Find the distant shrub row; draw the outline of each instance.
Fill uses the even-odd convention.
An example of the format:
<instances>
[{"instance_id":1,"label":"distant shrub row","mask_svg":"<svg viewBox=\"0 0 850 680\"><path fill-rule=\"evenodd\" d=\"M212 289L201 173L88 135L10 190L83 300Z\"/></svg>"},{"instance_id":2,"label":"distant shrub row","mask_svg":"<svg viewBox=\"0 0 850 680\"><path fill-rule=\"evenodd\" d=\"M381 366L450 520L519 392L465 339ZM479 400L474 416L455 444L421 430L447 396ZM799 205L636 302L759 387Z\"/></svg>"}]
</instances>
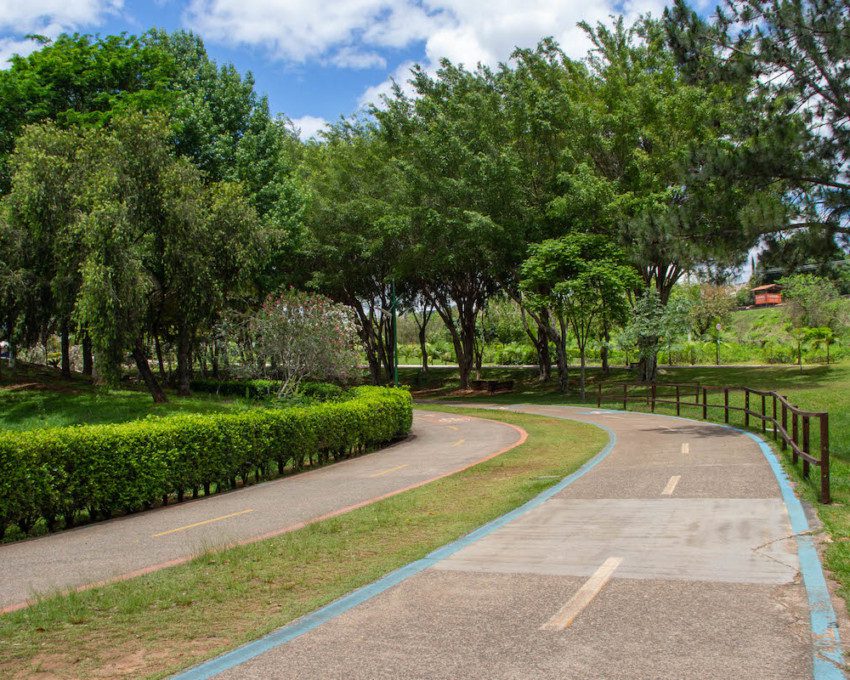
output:
<instances>
[{"instance_id":1,"label":"distant shrub row","mask_svg":"<svg viewBox=\"0 0 850 680\"><path fill-rule=\"evenodd\" d=\"M389 388L361 387L348 391L349 399L300 407L249 410L238 414L200 414L148 419L120 424L68 427L0 434L0 537L13 524L26 534L42 517L51 531L62 523L69 528L87 514L89 519L104 519L119 513L130 513L193 494L217 492L237 485L279 474L287 467L298 471L308 461L324 462L359 453L406 435L412 423L412 403L409 393Z\"/></svg>"},{"instance_id":2,"label":"distant shrub row","mask_svg":"<svg viewBox=\"0 0 850 680\"><path fill-rule=\"evenodd\" d=\"M260 399L275 396L281 387L281 381L263 379L245 380L231 380L197 379L191 382L191 389L196 392L211 393L227 396L245 397L251 399ZM344 398L345 393L341 387L333 384L321 382L303 382L299 387L299 394L317 401L336 401Z\"/></svg>"}]
</instances>

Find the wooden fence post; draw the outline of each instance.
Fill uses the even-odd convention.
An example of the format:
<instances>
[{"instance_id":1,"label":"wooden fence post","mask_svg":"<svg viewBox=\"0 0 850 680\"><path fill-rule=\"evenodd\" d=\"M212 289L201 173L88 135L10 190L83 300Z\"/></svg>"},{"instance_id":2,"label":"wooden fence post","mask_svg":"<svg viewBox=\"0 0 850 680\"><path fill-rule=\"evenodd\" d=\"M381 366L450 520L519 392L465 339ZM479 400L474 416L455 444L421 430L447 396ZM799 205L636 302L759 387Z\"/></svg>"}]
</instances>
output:
<instances>
[{"instance_id":1,"label":"wooden fence post","mask_svg":"<svg viewBox=\"0 0 850 680\"><path fill-rule=\"evenodd\" d=\"M802 449L804 453L809 454L810 452L810 433L809 416L802 416ZM803 476L808 479L810 472L810 463L804 456L803 461Z\"/></svg>"},{"instance_id":2,"label":"wooden fence post","mask_svg":"<svg viewBox=\"0 0 850 680\"><path fill-rule=\"evenodd\" d=\"M601 407L602 399L602 385L600 381L597 386L597 408Z\"/></svg>"},{"instance_id":3,"label":"wooden fence post","mask_svg":"<svg viewBox=\"0 0 850 680\"><path fill-rule=\"evenodd\" d=\"M744 388L745 397L744 414L744 421L745 428L749 428L750 422L750 393L748 388Z\"/></svg>"},{"instance_id":4,"label":"wooden fence post","mask_svg":"<svg viewBox=\"0 0 850 680\"><path fill-rule=\"evenodd\" d=\"M628 386L625 382L623 385L623 410L627 412L628 390Z\"/></svg>"},{"instance_id":5,"label":"wooden fence post","mask_svg":"<svg viewBox=\"0 0 850 680\"><path fill-rule=\"evenodd\" d=\"M702 415L703 419L707 419L708 408L707 399L708 390L704 387L702 390L703 402Z\"/></svg>"},{"instance_id":6,"label":"wooden fence post","mask_svg":"<svg viewBox=\"0 0 850 680\"><path fill-rule=\"evenodd\" d=\"M676 406L676 415L679 416L680 414L680 387L678 384L675 386Z\"/></svg>"},{"instance_id":7,"label":"wooden fence post","mask_svg":"<svg viewBox=\"0 0 850 680\"><path fill-rule=\"evenodd\" d=\"M830 488L830 463L829 440L828 413L824 413L820 418L820 445L821 491L821 503L831 503Z\"/></svg>"},{"instance_id":8,"label":"wooden fence post","mask_svg":"<svg viewBox=\"0 0 850 680\"><path fill-rule=\"evenodd\" d=\"M772 411L773 437L775 441L777 437L777 397L775 393L771 395L773 404Z\"/></svg>"},{"instance_id":9,"label":"wooden fence post","mask_svg":"<svg viewBox=\"0 0 850 680\"><path fill-rule=\"evenodd\" d=\"M792 412L792 440L795 446L792 446L792 460L795 464L798 460L797 448L799 444L798 443L798 417L796 412Z\"/></svg>"},{"instance_id":10,"label":"wooden fence post","mask_svg":"<svg viewBox=\"0 0 850 680\"><path fill-rule=\"evenodd\" d=\"M762 432L765 433L767 428L766 429L767 420L766 399L766 395L762 393L761 398L761 402L762 424Z\"/></svg>"},{"instance_id":11,"label":"wooden fence post","mask_svg":"<svg viewBox=\"0 0 850 680\"><path fill-rule=\"evenodd\" d=\"M782 425L783 435L781 447L783 451L787 450L787 430L788 426L787 419L787 407L785 402L783 399L781 411L782 417Z\"/></svg>"},{"instance_id":12,"label":"wooden fence post","mask_svg":"<svg viewBox=\"0 0 850 680\"><path fill-rule=\"evenodd\" d=\"M725 386L723 390L724 394L724 419L725 423L729 424L729 388Z\"/></svg>"},{"instance_id":13,"label":"wooden fence post","mask_svg":"<svg viewBox=\"0 0 850 680\"><path fill-rule=\"evenodd\" d=\"M655 411L656 405L656 385L654 382L651 387L651 410L654 414Z\"/></svg>"}]
</instances>

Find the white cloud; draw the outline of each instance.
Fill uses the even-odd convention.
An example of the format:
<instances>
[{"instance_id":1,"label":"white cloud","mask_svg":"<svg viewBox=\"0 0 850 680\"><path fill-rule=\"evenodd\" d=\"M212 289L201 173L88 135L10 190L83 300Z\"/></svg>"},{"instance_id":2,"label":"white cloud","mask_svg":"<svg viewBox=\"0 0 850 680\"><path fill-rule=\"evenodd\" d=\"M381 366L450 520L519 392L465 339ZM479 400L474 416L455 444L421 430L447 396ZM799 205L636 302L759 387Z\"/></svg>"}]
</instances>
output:
<instances>
[{"instance_id":1,"label":"white cloud","mask_svg":"<svg viewBox=\"0 0 850 680\"><path fill-rule=\"evenodd\" d=\"M326 119L315 116L307 115L302 117L292 119L292 124L298 132L301 139L305 141L316 137L321 130L329 124Z\"/></svg>"},{"instance_id":2,"label":"white cloud","mask_svg":"<svg viewBox=\"0 0 850 680\"><path fill-rule=\"evenodd\" d=\"M39 43L22 37L28 34L39 34L53 39L63 32L78 30L85 26L100 24L107 15L121 11L123 7L123 0L28 0L24 3L20 0L0 0L0 68L5 67L9 58L14 54L26 55L38 49Z\"/></svg>"},{"instance_id":3,"label":"white cloud","mask_svg":"<svg viewBox=\"0 0 850 680\"><path fill-rule=\"evenodd\" d=\"M363 69L368 68L386 68L386 59L376 52L372 51L361 51L349 46L342 48L334 54L329 57L328 63L338 67Z\"/></svg>"},{"instance_id":4,"label":"white cloud","mask_svg":"<svg viewBox=\"0 0 850 680\"><path fill-rule=\"evenodd\" d=\"M571 57L584 56L590 42L576 24L582 20L594 23L607 20L610 15L624 13L629 21L648 11L657 15L664 6L663 0L476 0L269 0L190 0L184 20L208 39L232 45L261 46L274 58L300 64L311 60L352 68L381 67L387 50L424 45L424 67L430 71L444 57L473 68L479 62L492 65L507 59L515 47L532 47L544 36L554 36ZM366 89L361 102L373 102L390 88L390 79ZM405 66L401 81L407 77ZM399 80L397 67L393 75Z\"/></svg>"}]
</instances>

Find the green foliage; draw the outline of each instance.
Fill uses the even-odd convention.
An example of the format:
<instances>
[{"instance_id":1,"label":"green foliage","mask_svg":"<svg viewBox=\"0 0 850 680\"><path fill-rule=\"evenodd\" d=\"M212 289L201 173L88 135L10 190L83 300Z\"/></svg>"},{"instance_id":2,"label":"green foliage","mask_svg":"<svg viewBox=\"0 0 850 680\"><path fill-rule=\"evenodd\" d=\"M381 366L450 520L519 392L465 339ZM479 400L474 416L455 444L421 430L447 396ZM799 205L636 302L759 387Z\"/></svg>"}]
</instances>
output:
<instances>
[{"instance_id":1,"label":"green foliage","mask_svg":"<svg viewBox=\"0 0 850 680\"><path fill-rule=\"evenodd\" d=\"M838 330L846 320L836 287L831 280L805 274L781 278L778 283L783 286L783 309L789 321L794 328L808 328L825 327Z\"/></svg>"},{"instance_id":2,"label":"green foliage","mask_svg":"<svg viewBox=\"0 0 850 680\"><path fill-rule=\"evenodd\" d=\"M272 465L281 473L288 465L297 470L315 456L320 462L361 452L405 435L411 426L412 405L409 393L391 388L355 388L351 399L298 408L256 409L237 414L184 415L117 424L3 433L0 437L0 532L13 523L26 533L40 517L52 528L62 519L66 527L72 526L83 511L94 517L108 518L117 512L133 512L150 506L173 494L181 500L186 492L215 485L217 489L232 487L239 476L245 484L253 474L258 479L272 474Z\"/></svg>"},{"instance_id":3,"label":"green foliage","mask_svg":"<svg viewBox=\"0 0 850 680\"><path fill-rule=\"evenodd\" d=\"M6 161L22 128L31 123L53 121L61 128L103 126L117 113L130 110L166 109L174 100L174 91L170 86L176 65L169 55L150 43L147 38L126 35L99 37L63 34L25 57L12 56L10 68L0 71L0 194L8 189L10 177Z\"/></svg>"},{"instance_id":4,"label":"green foliage","mask_svg":"<svg viewBox=\"0 0 850 680\"><path fill-rule=\"evenodd\" d=\"M192 391L216 394L226 396L244 397L250 399L267 399L271 397L276 397L282 386L282 382L278 380L263 379L245 380L194 379L191 384ZM308 398L321 402L342 400L347 394L342 387L329 383L305 381L299 385L298 393Z\"/></svg>"}]
</instances>

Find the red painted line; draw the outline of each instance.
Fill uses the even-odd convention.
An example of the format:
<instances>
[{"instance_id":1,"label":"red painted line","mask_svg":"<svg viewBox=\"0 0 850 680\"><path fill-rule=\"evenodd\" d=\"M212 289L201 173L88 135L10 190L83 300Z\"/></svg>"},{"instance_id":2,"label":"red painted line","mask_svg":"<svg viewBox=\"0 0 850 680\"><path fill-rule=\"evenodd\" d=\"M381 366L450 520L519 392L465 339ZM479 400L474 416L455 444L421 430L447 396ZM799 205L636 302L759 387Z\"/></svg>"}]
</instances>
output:
<instances>
[{"instance_id":1,"label":"red painted line","mask_svg":"<svg viewBox=\"0 0 850 680\"><path fill-rule=\"evenodd\" d=\"M501 421L497 421L519 432L519 439L511 444L482 458L455 469L378 496L335 510L317 517L253 537L223 545L220 550L241 546L276 537L349 512L417 488L438 480L464 471L501 455L525 443L529 434L521 427ZM76 587L63 592L81 592L127 580L167 568L184 564L194 559L198 555L189 555L139 569L108 579ZM0 608L0 615L6 614L26 608L39 601L27 600ZM315 472L319 472L326 468L318 468L298 474L297 477ZM333 464L334 467L340 463L353 462L359 459L351 459ZM284 478L268 482L269 484L284 481ZM482 417L464 416L471 418L488 419ZM175 509L181 506L170 506Z\"/></svg>"}]
</instances>

